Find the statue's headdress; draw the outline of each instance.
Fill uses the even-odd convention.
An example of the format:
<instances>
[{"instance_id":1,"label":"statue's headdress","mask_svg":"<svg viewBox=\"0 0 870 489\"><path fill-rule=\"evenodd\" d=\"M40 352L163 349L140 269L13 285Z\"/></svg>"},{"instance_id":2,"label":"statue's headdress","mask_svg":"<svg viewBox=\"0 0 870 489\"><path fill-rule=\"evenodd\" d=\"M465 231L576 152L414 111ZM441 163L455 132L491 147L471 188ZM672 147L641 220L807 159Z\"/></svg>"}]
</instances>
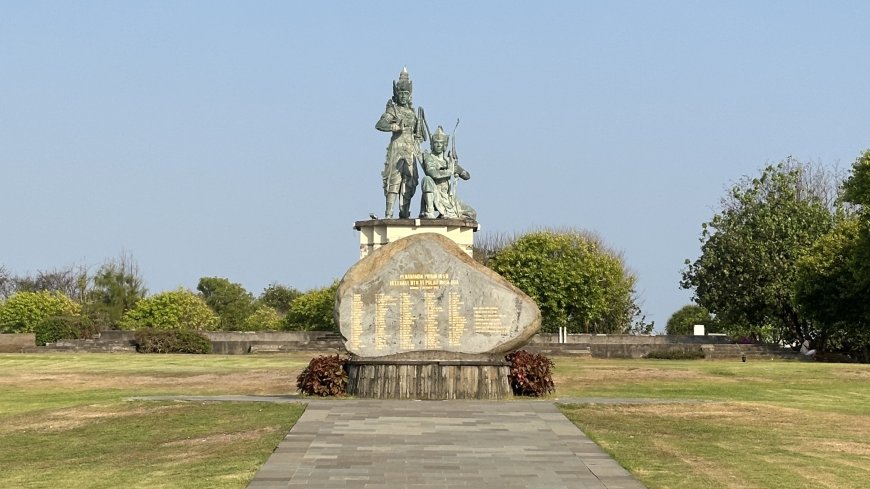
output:
<instances>
[{"instance_id":1,"label":"statue's headdress","mask_svg":"<svg viewBox=\"0 0 870 489\"><path fill-rule=\"evenodd\" d=\"M431 134L431 143L438 141L443 142L446 148L449 141L449 135L444 132L442 127L439 125L434 133Z\"/></svg>"},{"instance_id":2,"label":"statue's headdress","mask_svg":"<svg viewBox=\"0 0 870 489\"><path fill-rule=\"evenodd\" d=\"M399 91L405 91L410 94L412 91L412 84L406 67L403 67L403 69L399 76L399 80L393 81L393 93L395 97Z\"/></svg>"}]
</instances>

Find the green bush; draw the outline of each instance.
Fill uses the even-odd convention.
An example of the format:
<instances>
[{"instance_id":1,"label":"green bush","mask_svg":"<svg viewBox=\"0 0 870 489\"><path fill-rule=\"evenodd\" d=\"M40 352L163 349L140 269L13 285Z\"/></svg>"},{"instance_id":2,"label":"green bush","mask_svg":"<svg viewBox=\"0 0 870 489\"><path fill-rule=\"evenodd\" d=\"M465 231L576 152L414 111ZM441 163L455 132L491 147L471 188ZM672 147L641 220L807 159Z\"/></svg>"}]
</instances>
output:
<instances>
[{"instance_id":1,"label":"green bush","mask_svg":"<svg viewBox=\"0 0 870 489\"><path fill-rule=\"evenodd\" d=\"M507 354L505 358L510 364L509 380L514 395L524 396L539 397L555 391L555 387L552 377L552 370L554 363L546 356L529 352L524 349Z\"/></svg>"},{"instance_id":2,"label":"green bush","mask_svg":"<svg viewBox=\"0 0 870 489\"><path fill-rule=\"evenodd\" d=\"M607 248L600 239L588 233L570 230L532 232L519 237L516 241L493 253L487 263L490 268L504 277L535 300L542 313L542 332L555 332L560 327L566 327L573 333L621 333L630 327L632 318L639 310L633 297L636 278L626 268L619 254Z\"/></svg>"},{"instance_id":3,"label":"green bush","mask_svg":"<svg viewBox=\"0 0 870 489\"><path fill-rule=\"evenodd\" d=\"M15 294L6 301L0 305L0 333L26 333L33 332L39 322L46 318L56 316L71 316L80 315L81 307L66 295L58 292L40 291L35 292L23 291Z\"/></svg>"},{"instance_id":4,"label":"green bush","mask_svg":"<svg viewBox=\"0 0 870 489\"><path fill-rule=\"evenodd\" d=\"M650 351L644 358L653 359L676 360L688 360L703 359L706 357L701 349L694 350L678 349L670 349L668 350Z\"/></svg>"},{"instance_id":5,"label":"green bush","mask_svg":"<svg viewBox=\"0 0 870 489\"><path fill-rule=\"evenodd\" d=\"M244 322L243 327L245 331L272 331L281 329L283 321L282 317L276 310L269 306L265 305L259 305L254 311Z\"/></svg>"},{"instance_id":6,"label":"green bush","mask_svg":"<svg viewBox=\"0 0 870 489\"><path fill-rule=\"evenodd\" d=\"M346 366L347 360L339 355L332 356L319 356L311 360L309 364L297 378L297 387L302 394L309 395L316 395L321 397L342 395L346 393L348 378Z\"/></svg>"},{"instance_id":7,"label":"green bush","mask_svg":"<svg viewBox=\"0 0 870 489\"><path fill-rule=\"evenodd\" d=\"M119 324L121 329L132 330L143 328L151 328L163 330L177 330L181 329L200 330L213 330L218 324L219 318L209 307L202 298L192 292L180 288L174 291L164 292L138 301L134 307L124 315Z\"/></svg>"},{"instance_id":8,"label":"green bush","mask_svg":"<svg viewBox=\"0 0 870 489\"><path fill-rule=\"evenodd\" d=\"M338 330L334 318L333 310L338 282L334 282L330 287L311 290L301 295L291 303L284 321L284 329L294 331L334 331Z\"/></svg>"},{"instance_id":9,"label":"green bush","mask_svg":"<svg viewBox=\"0 0 870 489\"><path fill-rule=\"evenodd\" d=\"M180 330L163 330L151 328L146 328L135 331L135 341L137 345L137 351L141 353L180 353L203 354L210 353L212 349L210 340L201 333L196 331L179 329Z\"/></svg>"},{"instance_id":10,"label":"green bush","mask_svg":"<svg viewBox=\"0 0 870 489\"><path fill-rule=\"evenodd\" d=\"M38 323L34 329L37 345L44 345L48 343L53 343L59 340L92 338L98 333L98 329L92 320L83 316L68 316L54 316L45 318Z\"/></svg>"}]
</instances>

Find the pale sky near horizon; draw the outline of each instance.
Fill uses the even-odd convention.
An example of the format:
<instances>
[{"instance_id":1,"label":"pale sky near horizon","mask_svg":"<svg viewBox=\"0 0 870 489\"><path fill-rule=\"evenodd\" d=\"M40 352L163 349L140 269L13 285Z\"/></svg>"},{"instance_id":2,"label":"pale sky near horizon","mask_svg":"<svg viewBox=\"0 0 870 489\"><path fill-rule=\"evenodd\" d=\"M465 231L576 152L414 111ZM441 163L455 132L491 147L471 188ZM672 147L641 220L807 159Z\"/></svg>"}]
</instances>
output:
<instances>
[{"instance_id":1,"label":"pale sky near horizon","mask_svg":"<svg viewBox=\"0 0 870 489\"><path fill-rule=\"evenodd\" d=\"M95 266L125 251L134 255L150 292L195 286L201 276L221 276L242 284L256 296L273 281L303 289L328 285L358 259L358 236L351 224L384 211L380 175L389 135L373 129L401 69L407 66L414 84L414 105L424 107L432 129L441 124L448 130L461 118L456 147L472 179L459 185L459 196L477 209L483 233L517 233L541 227L576 228L596 232L636 272L644 313L662 330L670 314L690 301L691 292L678 289L684 259L698 257L701 223L711 217L730 184L788 156L846 169L870 142L870 1L613 2L218 2L0 1L0 264L18 275L78 264Z\"/></svg>"}]
</instances>

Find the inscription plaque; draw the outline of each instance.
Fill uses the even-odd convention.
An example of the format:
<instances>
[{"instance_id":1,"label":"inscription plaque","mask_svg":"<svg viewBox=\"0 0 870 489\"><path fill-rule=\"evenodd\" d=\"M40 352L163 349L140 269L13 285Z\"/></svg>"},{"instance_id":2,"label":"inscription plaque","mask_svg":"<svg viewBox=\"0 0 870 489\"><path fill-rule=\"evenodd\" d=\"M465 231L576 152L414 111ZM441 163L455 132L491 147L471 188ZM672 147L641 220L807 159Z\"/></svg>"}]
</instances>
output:
<instances>
[{"instance_id":1,"label":"inscription plaque","mask_svg":"<svg viewBox=\"0 0 870 489\"><path fill-rule=\"evenodd\" d=\"M360 356L376 357L421 351L446 351L475 354L504 352L526 341L540 327L540 314L534 302L505 279L472 260L450 240L436 234L424 233L399 240L381 248L360 261L349 270L339 286L336 299L336 319L345 338L348 351Z\"/></svg>"}]
</instances>

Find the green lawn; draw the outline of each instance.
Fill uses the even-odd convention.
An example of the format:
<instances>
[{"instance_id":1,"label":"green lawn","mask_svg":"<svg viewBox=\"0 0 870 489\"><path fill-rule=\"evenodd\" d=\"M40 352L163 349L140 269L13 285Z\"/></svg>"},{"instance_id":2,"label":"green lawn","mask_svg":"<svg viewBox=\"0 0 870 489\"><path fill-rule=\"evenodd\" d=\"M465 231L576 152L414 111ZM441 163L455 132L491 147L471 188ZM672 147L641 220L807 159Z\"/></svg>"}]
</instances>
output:
<instances>
[{"instance_id":1,"label":"green lawn","mask_svg":"<svg viewBox=\"0 0 870 489\"><path fill-rule=\"evenodd\" d=\"M564 406L562 412L650 488L870 488L870 365L828 364L805 362L781 362L613 360L608 361L556 358L556 397L642 398L699 401L673 404L584 404Z\"/></svg>"},{"instance_id":2,"label":"green lawn","mask_svg":"<svg viewBox=\"0 0 870 489\"><path fill-rule=\"evenodd\" d=\"M295 377L309 360L312 354L274 357L240 356L58 354L30 355L9 354L0 356L0 488L244 488L304 410L303 404L183 402L133 402L125 400L131 396L186 394L286 394L295 391Z\"/></svg>"},{"instance_id":3,"label":"green lawn","mask_svg":"<svg viewBox=\"0 0 870 489\"><path fill-rule=\"evenodd\" d=\"M127 401L130 397L151 395L286 394L295 392L295 378L315 353L268 355L0 354L0 487L127 488L237 488L245 486L304 409L300 404ZM581 404L562 407L567 416L651 488L865 488L870 477L870 366L792 362L590 360L556 357L556 398L640 398L691 401L671 404Z\"/></svg>"}]
</instances>

